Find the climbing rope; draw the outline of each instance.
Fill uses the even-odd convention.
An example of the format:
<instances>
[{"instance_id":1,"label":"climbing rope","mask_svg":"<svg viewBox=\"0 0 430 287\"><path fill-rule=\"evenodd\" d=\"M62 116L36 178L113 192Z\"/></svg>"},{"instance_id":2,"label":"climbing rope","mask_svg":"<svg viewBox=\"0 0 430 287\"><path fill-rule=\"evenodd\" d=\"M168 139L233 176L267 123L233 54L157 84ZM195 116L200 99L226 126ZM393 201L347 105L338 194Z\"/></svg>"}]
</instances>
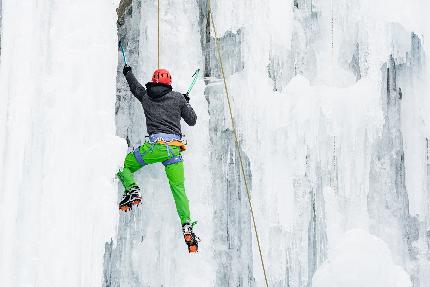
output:
<instances>
[{"instance_id":1,"label":"climbing rope","mask_svg":"<svg viewBox=\"0 0 430 287\"><path fill-rule=\"evenodd\" d=\"M219 40L216 29L213 19L211 8L211 2L212 1L208 0L208 15L210 23L213 29L215 38L217 52L218 58L217 56L218 63L220 67L223 80L225 93L228 105L230 117L231 118L233 134L234 134L236 147L238 151L238 155L240 164L240 168L244 183L247 194L251 216L255 233L261 264L263 270L265 282L266 287L269 287L268 283L265 266L262 254L261 246L259 237L256 225L254 213L251 199L251 195L246 177L245 172L243 161L241 153L241 148L234 118L232 108L230 96L226 81L223 63L221 55L221 50Z\"/></svg>"},{"instance_id":2,"label":"climbing rope","mask_svg":"<svg viewBox=\"0 0 430 287\"><path fill-rule=\"evenodd\" d=\"M160 69L160 0L157 0L157 5L158 3L157 10L157 61L158 69Z\"/></svg>"}]
</instances>

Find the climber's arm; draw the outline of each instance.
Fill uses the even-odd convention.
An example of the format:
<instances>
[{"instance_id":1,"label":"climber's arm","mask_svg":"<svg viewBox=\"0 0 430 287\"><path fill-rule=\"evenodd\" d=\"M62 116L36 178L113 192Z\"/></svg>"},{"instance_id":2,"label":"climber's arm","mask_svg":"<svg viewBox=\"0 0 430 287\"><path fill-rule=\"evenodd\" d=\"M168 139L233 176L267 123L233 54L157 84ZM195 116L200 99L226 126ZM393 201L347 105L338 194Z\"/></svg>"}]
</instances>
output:
<instances>
[{"instance_id":1,"label":"climber's arm","mask_svg":"<svg viewBox=\"0 0 430 287\"><path fill-rule=\"evenodd\" d=\"M197 116L194 110L189 103L189 97L187 97L184 95L181 102L181 116L189 126L193 126L196 124Z\"/></svg>"},{"instance_id":2,"label":"climber's arm","mask_svg":"<svg viewBox=\"0 0 430 287\"><path fill-rule=\"evenodd\" d=\"M134 75L132 71L130 66L126 65L124 68L123 73L125 76L131 91L134 96L140 101L142 101L143 96L146 94L146 90L139 82Z\"/></svg>"}]
</instances>

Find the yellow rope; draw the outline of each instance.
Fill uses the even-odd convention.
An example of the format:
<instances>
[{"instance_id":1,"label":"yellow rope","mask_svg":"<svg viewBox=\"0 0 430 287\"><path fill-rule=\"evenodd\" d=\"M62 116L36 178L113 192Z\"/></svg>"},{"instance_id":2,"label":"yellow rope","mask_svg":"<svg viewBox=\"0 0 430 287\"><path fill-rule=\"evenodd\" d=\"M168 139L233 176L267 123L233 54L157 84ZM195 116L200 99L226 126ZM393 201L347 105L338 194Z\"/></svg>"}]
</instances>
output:
<instances>
[{"instance_id":1,"label":"yellow rope","mask_svg":"<svg viewBox=\"0 0 430 287\"><path fill-rule=\"evenodd\" d=\"M158 4L157 11L157 56L157 61L158 69L160 69L160 0L157 0Z\"/></svg>"},{"instance_id":2,"label":"yellow rope","mask_svg":"<svg viewBox=\"0 0 430 287\"><path fill-rule=\"evenodd\" d=\"M223 79L225 93L227 100L229 111L230 116L232 124L232 128L234 135L235 139L236 147L238 151L238 155L240 164L240 168L244 183L247 194L251 216L256 237L261 264L263 270L265 282L266 287L269 287L268 283L265 266L262 254L261 246L259 236L257 230L253 208L251 198L251 193L250 193L246 177L245 172L243 161L241 153L241 148L237 133L236 126L233 115L232 107L229 92L227 85L226 80L221 54L221 50L219 40L216 29L213 19L211 8L211 4L210 0L208 0L208 16L213 27L216 44L218 58L217 59L220 66L221 72Z\"/></svg>"}]
</instances>

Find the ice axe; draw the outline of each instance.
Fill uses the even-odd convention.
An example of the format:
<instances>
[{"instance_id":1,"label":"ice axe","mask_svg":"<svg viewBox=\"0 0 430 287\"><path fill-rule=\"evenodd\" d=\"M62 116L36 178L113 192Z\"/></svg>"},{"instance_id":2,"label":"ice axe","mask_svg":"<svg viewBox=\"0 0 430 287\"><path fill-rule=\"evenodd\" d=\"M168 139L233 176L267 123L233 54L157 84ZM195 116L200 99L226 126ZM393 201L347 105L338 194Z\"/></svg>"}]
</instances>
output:
<instances>
[{"instance_id":1,"label":"ice axe","mask_svg":"<svg viewBox=\"0 0 430 287\"><path fill-rule=\"evenodd\" d=\"M186 96L189 97L189 94L193 88L198 78L200 71L200 69L197 69L194 73L192 77L193 78L192 82L189 87L186 93Z\"/></svg>"},{"instance_id":2,"label":"ice axe","mask_svg":"<svg viewBox=\"0 0 430 287\"><path fill-rule=\"evenodd\" d=\"M127 61L125 53L122 45L121 40L120 40L118 44L121 50L125 65L127 65Z\"/></svg>"}]
</instances>

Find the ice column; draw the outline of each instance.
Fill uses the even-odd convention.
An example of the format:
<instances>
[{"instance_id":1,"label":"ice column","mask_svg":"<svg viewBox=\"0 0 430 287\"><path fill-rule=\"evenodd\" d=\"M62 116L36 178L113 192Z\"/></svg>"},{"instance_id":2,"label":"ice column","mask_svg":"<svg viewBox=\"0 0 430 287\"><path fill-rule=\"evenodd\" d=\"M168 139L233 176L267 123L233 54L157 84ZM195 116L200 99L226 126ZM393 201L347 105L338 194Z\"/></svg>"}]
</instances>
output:
<instances>
[{"instance_id":1,"label":"ice column","mask_svg":"<svg viewBox=\"0 0 430 287\"><path fill-rule=\"evenodd\" d=\"M3 286L98 286L102 283L104 242L113 236L117 218L115 174L125 153L124 141L115 136L114 110L117 57L117 46L115 5L112 1L97 0L88 2L83 0L63 2L59 5L54 1L9 1L2 1L2 44L2 60L0 70L0 178L0 272Z\"/></svg>"}]
</instances>

